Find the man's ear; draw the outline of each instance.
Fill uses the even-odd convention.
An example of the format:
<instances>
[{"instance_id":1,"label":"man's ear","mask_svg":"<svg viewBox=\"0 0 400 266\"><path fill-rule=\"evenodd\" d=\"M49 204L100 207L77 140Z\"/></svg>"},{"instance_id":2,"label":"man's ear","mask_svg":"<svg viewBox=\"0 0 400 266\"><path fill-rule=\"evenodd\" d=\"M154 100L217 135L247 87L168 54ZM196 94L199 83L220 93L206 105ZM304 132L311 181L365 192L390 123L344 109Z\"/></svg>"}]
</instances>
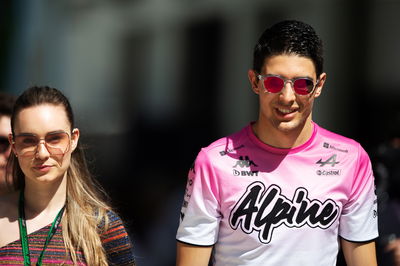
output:
<instances>
[{"instance_id":1,"label":"man's ear","mask_svg":"<svg viewBox=\"0 0 400 266\"><path fill-rule=\"evenodd\" d=\"M314 97L319 97L321 95L324 84L326 80L326 75L327 77L326 73L322 73L319 77L319 81L317 85L316 86L315 90Z\"/></svg>"},{"instance_id":2,"label":"man's ear","mask_svg":"<svg viewBox=\"0 0 400 266\"><path fill-rule=\"evenodd\" d=\"M80 132L78 128L74 128L72 131L71 138L71 152L73 152L76 148L77 147L80 135Z\"/></svg>"},{"instance_id":3,"label":"man's ear","mask_svg":"<svg viewBox=\"0 0 400 266\"><path fill-rule=\"evenodd\" d=\"M258 84L259 84L259 80L257 76L257 74L254 70L250 69L249 71L248 69L248 78L252 89L254 93L259 94L260 90Z\"/></svg>"}]
</instances>

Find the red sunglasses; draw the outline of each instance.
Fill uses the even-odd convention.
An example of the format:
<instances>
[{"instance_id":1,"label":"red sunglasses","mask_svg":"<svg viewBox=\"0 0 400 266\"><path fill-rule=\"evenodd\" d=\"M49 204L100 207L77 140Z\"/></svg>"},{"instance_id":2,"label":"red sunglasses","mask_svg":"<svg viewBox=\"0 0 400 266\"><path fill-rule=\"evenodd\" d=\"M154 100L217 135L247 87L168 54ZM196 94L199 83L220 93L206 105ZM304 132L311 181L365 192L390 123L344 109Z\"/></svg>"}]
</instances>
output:
<instances>
[{"instance_id":1,"label":"red sunglasses","mask_svg":"<svg viewBox=\"0 0 400 266\"><path fill-rule=\"evenodd\" d=\"M318 79L315 85L313 80L309 78L302 77L291 79L287 79L277 75L258 75L257 77L262 81L265 90L270 93L277 93L281 91L288 81L290 82L296 94L302 95L306 95L312 93L319 81Z\"/></svg>"}]
</instances>

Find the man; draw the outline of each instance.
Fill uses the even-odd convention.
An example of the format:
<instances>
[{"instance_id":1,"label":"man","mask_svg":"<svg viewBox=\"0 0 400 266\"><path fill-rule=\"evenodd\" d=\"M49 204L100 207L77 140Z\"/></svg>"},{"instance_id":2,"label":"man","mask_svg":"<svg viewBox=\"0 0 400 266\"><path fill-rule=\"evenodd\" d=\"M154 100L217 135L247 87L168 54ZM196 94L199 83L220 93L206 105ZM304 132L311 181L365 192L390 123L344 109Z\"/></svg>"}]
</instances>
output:
<instances>
[{"instance_id":1,"label":"man","mask_svg":"<svg viewBox=\"0 0 400 266\"><path fill-rule=\"evenodd\" d=\"M248 75L252 89L259 99L259 118L236 134L218 140L200 151L194 165L190 171L181 214L181 221L177 234L177 264L186 266L207 265L212 254L213 265L336 265L336 259L340 245L343 250L347 264L353 266L376 265L375 245L374 240L377 236L377 210L373 176L369 157L357 142L325 130L312 121L312 110L314 99L320 96L327 77L323 70L322 43L311 26L297 21L283 21L266 30L255 47L253 66Z\"/></svg>"},{"instance_id":2,"label":"man","mask_svg":"<svg viewBox=\"0 0 400 266\"><path fill-rule=\"evenodd\" d=\"M13 106L15 101L15 97L11 95L4 93L0 93L0 194L6 190L6 167L9 155L11 150L10 145L8 140L8 136L11 132L11 124L10 120Z\"/></svg>"}]
</instances>

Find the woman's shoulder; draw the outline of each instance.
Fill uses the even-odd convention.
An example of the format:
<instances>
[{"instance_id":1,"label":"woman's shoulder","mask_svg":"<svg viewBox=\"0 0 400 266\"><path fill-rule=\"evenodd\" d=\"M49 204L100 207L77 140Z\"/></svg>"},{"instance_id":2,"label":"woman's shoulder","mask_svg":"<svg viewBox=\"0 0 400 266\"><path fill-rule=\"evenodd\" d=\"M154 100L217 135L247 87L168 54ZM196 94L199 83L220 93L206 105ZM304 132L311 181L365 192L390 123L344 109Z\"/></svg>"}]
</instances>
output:
<instances>
[{"instance_id":1,"label":"woman's shoulder","mask_svg":"<svg viewBox=\"0 0 400 266\"><path fill-rule=\"evenodd\" d=\"M125 226L125 224L121 218L116 212L112 210L108 210L106 214L107 214L108 220L108 230L106 231L115 230L116 228L120 228L122 230L126 231Z\"/></svg>"},{"instance_id":2,"label":"woman's shoulder","mask_svg":"<svg viewBox=\"0 0 400 266\"><path fill-rule=\"evenodd\" d=\"M110 209L105 211L105 213L101 214L102 217L100 222L98 225L98 227L102 233L102 235L107 234L107 232L115 230L115 228L121 228L125 230L124 223L123 221L118 214L114 211Z\"/></svg>"},{"instance_id":3,"label":"woman's shoulder","mask_svg":"<svg viewBox=\"0 0 400 266\"><path fill-rule=\"evenodd\" d=\"M119 238L124 239L124 238L129 239L129 235L125 227L125 224L118 214L111 210L107 211L108 220L107 222L103 221L104 222L100 225L102 230L102 240Z\"/></svg>"},{"instance_id":4,"label":"woman's shoulder","mask_svg":"<svg viewBox=\"0 0 400 266\"><path fill-rule=\"evenodd\" d=\"M108 221L108 226L102 235L102 241L107 254L107 256L112 265L135 265L135 262L132 243L124 223L118 214L111 210L107 211Z\"/></svg>"},{"instance_id":5,"label":"woman's shoulder","mask_svg":"<svg viewBox=\"0 0 400 266\"><path fill-rule=\"evenodd\" d=\"M109 219L114 220L121 220L121 219L118 214L114 211L110 209L111 210L107 210L106 212Z\"/></svg>"}]
</instances>

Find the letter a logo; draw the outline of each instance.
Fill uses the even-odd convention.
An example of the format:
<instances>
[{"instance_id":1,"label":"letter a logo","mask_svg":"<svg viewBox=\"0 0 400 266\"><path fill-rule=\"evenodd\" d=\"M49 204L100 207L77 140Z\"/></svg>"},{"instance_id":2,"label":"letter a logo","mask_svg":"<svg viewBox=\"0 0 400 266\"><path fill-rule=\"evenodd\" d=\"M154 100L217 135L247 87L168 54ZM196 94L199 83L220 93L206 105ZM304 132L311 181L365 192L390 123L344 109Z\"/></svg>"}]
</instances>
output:
<instances>
[{"instance_id":1,"label":"letter a logo","mask_svg":"<svg viewBox=\"0 0 400 266\"><path fill-rule=\"evenodd\" d=\"M325 161L322 161L322 158L317 161L316 164L320 164L320 167L322 167L328 164L330 164L333 168L336 164L340 163L336 161L336 159L337 155L335 154L333 155Z\"/></svg>"}]
</instances>

